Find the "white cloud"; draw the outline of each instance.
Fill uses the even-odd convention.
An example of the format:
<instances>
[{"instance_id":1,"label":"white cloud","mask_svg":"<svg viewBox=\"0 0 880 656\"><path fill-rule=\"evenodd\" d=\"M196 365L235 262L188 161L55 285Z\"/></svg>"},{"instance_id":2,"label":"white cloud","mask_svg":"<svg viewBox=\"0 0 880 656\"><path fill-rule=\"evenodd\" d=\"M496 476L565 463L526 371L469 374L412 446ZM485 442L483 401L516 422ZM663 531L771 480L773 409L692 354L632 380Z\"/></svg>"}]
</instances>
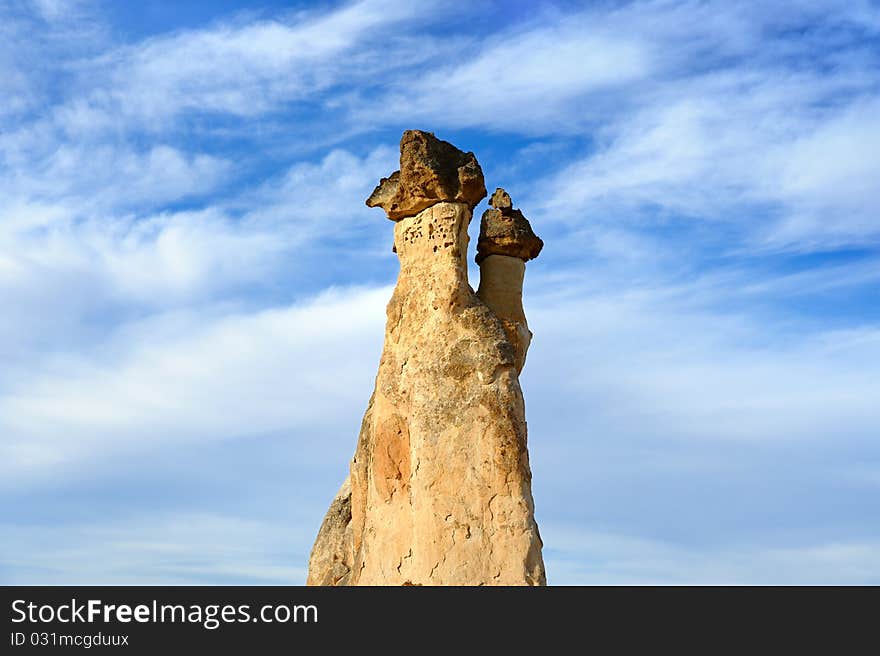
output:
<instances>
[{"instance_id":1,"label":"white cloud","mask_svg":"<svg viewBox=\"0 0 880 656\"><path fill-rule=\"evenodd\" d=\"M215 189L230 174L231 164L219 158L202 154L189 154L167 145L156 144L141 152L108 144L86 146L63 144L56 147L48 158L17 167L0 188L0 194L13 201L22 197L29 202L63 201L76 214L158 205L200 195ZM4 212L0 219L5 227L22 225L23 219Z\"/></svg>"},{"instance_id":2,"label":"white cloud","mask_svg":"<svg viewBox=\"0 0 880 656\"><path fill-rule=\"evenodd\" d=\"M788 216L768 237L771 241L786 242L806 239L824 245L838 241L858 241L865 238L880 242L880 228L876 219L880 214L880 192L877 181L880 170L880 97L867 101L856 101L818 126L815 130L801 136L777 156L781 160L778 175L766 182L790 208Z\"/></svg>"},{"instance_id":3,"label":"white cloud","mask_svg":"<svg viewBox=\"0 0 880 656\"><path fill-rule=\"evenodd\" d=\"M313 279L312 264L327 267L328 248L338 260L345 249L389 258L390 225L363 204L378 175L393 168L396 152L383 146L362 157L336 149L317 162L297 162L254 189L201 209L141 213L135 210L173 197L201 191L217 184L228 167L210 160L203 165L198 157L185 160L181 155L155 148L147 158L110 152L97 153L86 172L79 170L76 159L64 165L67 179L46 200L30 200L40 195L9 196L0 213L0 291L8 309L0 319L0 354L24 353L33 344L64 344L67 349L75 337L84 347L93 339L103 339L104 331L94 324L94 316L118 311L144 313L222 302L239 303L244 291L274 286L303 270ZM106 187L96 182L92 174L108 180ZM59 321L67 327L59 336ZM32 188L45 183L29 180Z\"/></svg>"},{"instance_id":4,"label":"white cloud","mask_svg":"<svg viewBox=\"0 0 880 656\"><path fill-rule=\"evenodd\" d=\"M222 582L234 584L302 585L306 577L305 563L290 563L290 552L306 551L309 538L292 526L230 515L181 512L164 514L152 513L127 520L104 520L71 525L64 523L47 526L0 524L0 536L5 546L0 568L5 584L100 585L194 585Z\"/></svg>"},{"instance_id":5,"label":"white cloud","mask_svg":"<svg viewBox=\"0 0 880 656\"><path fill-rule=\"evenodd\" d=\"M354 95L350 112L359 121L399 124L411 120L453 128L474 127L517 134L584 140L580 158L561 167L550 159L543 181L527 174L531 197L520 199L547 219L580 226L585 215L600 223L668 221L721 220L742 230L733 248L814 250L877 241L876 145L871 141L877 130L876 58L866 53L859 32L875 33L880 13L865 2L828 14L829 3L756 11L743 4L646 2L614 8L594 7L565 15L547 11L522 24L488 35L482 42L465 42L456 52L446 53L426 75L422 69L394 71L379 103ZM796 39L791 30L819 24Z\"/></svg>"},{"instance_id":6,"label":"white cloud","mask_svg":"<svg viewBox=\"0 0 880 656\"><path fill-rule=\"evenodd\" d=\"M76 0L31 0L31 2L38 13L44 20L51 22L56 21L65 17L76 11L76 5L83 3Z\"/></svg>"},{"instance_id":7,"label":"white cloud","mask_svg":"<svg viewBox=\"0 0 880 656\"><path fill-rule=\"evenodd\" d=\"M333 149L316 162L296 162L281 174L267 181L252 192L246 194L234 204L248 207L247 220L251 224L277 226L288 223L295 217L296 235L291 235L297 242L314 244L318 237L336 236L353 238L356 230L368 225L372 234L381 233L381 213L366 208L364 202L382 175L386 175L398 167L398 150L387 146L379 146L362 158L342 149Z\"/></svg>"},{"instance_id":8,"label":"white cloud","mask_svg":"<svg viewBox=\"0 0 880 656\"><path fill-rule=\"evenodd\" d=\"M235 221L214 208L206 210L165 213L150 218L121 220L118 225L102 225L99 221L82 224L65 236L60 236L56 261L49 252L50 263L62 262L63 250L92 260L83 269L102 273L109 298L120 303L141 304L158 308L190 303L222 294L232 286L257 281L272 275L273 265L287 246L266 232L241 228ZM45 250L45 243L38 248Z\"/></svg>"},{"instance_id":9,"label":"white cloud","mask_svg":"<svg viewBox=\"0 0 880 656\"><path fill-rule=\"evenodd\" d=\"M71 136L88 135L120 125L153 132L173 128L173 120L182 113L215 113L251 117L276 110L293 101L311 99L341 81L347 84L393 64L387 53L397 40L387 38L389 28L417 17L423 20L441 9L392 0L359 0L327 12L301 12L261 21L230 21L210 27L157 36L134 45L120 47L79 66L81 75L90 77L86 93L57 109L56 120Z\"/></svg>"},{"instance_id":10,"label":"white cloud","mask_svg":"<svg viewBox=\"0 0 880 656\"><path fill-rule=\"evenodd\" d=\"M880 543L868 540L859 540L798 544L774 547L745 543L694 548L687 545L635 536L584 530L570 526L549 524L541 527L546 544L553 546L545 556L549 583L559 585L836 585L876 583L880 580Z\"/></svg>"},{"instance_id":11,"label":"white cloud","mask_svg":"<svg viewBox=\"0 0 880 656\"><path fill-rule=\"evenodd\" d=\"M448 64L442 64L428 74L405 73L397 79L397 91L377 103L366 103L354 113L363 120L409 121L418 120L440 125L469 126L490 126L496 129L545 133L568 129L583 129L585 120L596 116L589 108L603 94L645 77L651 70L650 53L638 40L609 33L586 18L575 16L551 26L511 31L489 37L471 59L466 49Z\"/></svg>"},{"instance_id":12,"label":"white cloud","mask_svg":"<svg viewBox=\"0 0 880 656\"><path fill-rule=\"evenodd\" d=\"M715 75L674 86L636 114L618 117L602 129L597 150L533 185L530 201L546 220L577 226L585 214L612 230L658 220L719 221L732 224L745 232L746 243L732 243L731 247L818 249L876 240L880 235L875 218L880 198L873 180L880 164L877 158L877 100L856 99L817 111L812 105L826 101L838 86L812 77L787 79L782 73L748 71L720 77Z\"/></svg>"},{"instance_id":13,"label":"white cloud","mask_svg":"<svg viewBox=\"0 0 880 656\"><path fill-rule=\"evenodd\" d=\"M794 328L787 320L753 311L739 312L725 308L737 304L736 294L710 286L704 289L698 283L681 287L653 285L631 286L618 292L605 288L594 291L569 289L566 297L527 295L529 323L535 334L523 383L530 398L530 429L553 435L556 431L655 440L736 441L759 444L832 444L844 438L854 443L874 435L879 415L874 399L880 398L880 383L872 373L880 366L880 329L872 325L846 330ZM774 289L764 291L772 302Z\"/></svg>"},{"instance_id":14,"label":"white cloud","mask_svg":"<svg viewBox=\"0 0 880 656\"><path fill-rule=\"evenodd\" d=\"M92 468L110 456L174 444L247 437L282 430L292 432L318 426L324 431L347 415L340 408L361 408L374 373L381 344L384 304L391 290L330 291L306 303L247 314L177 314L128 325L112 340L87 352L45 358L17 372L0 395L0 446L4 485L22 486L88 462ZM353 431L357 423L355 411L346 430Z\"/></svg>"}]
</instances>

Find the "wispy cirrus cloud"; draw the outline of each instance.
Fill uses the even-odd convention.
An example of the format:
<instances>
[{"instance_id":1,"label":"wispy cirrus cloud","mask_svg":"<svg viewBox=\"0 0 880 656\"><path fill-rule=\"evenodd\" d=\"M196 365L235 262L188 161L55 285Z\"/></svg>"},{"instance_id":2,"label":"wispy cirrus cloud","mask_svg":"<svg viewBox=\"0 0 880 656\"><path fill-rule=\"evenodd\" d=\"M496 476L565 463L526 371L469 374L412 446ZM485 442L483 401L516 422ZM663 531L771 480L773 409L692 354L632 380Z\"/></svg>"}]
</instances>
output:
<instances>
[{"instance_id":1,"label":"wispy cirrus cloud","mask_svg":"<svg viewBox=\"0 0 880 656\"><path fill-rule=\"evenodd\" d=\"M0 526L0 534L12 557L0 565L0 576L10 584L83 585L154 585L160 582L169 585L241 584L261 585L298 584L306 578L306 567L302 564L290 564L288 552L303 548L301 533L294 528L280 529L276 524L248 517L198 513L187 515L154 513L136 520L107 520L70 526L63 523L50 527L16 526ZM32 551L35 543L53 545L44 550Z\"/></svg>"},{"instance_id":2,"label":"wispy cirrus cloud","mask_svg":"<svg viewBox=\"0 0 880 656\"><path fill-rule=\"evenodd\" d=\"M46 476L73 474L88 461L92 469L106 466L114 456L155 449L280 432L325 431L345 416L353 426L357 415L337 412L339 407L355 408L361 406L361 389L368 387L379 354L384 301L390 293L389 288L370 290L331 291L302 304L253 312L231 312L221 307L161 315L129 323L103 343L80 353L49 356L4 376L0 405L4 485L19 487L46 481Z\"/></svg>"},{"instance_id":3,"label":"wispy cirrus cloud","mask_svg":"<svg viewBox=\"0 0 880 656\"><path fill-rule=\"evenodd\" d=\"M355 115L366 121L395 122L404 116L455 129L476 128L554 139L581 140L564 167L554 163L537 183L530 172L527 201L548 221L570 218L570 223L582 222L585 212L600 222L666 223L698 220L731 221L739 228L733 248L806 251L843 247L867 240L877 243L875 178L879 166L873 141L880 90L875 74L879 53L872 47L880 18L872 5L858 2L843 11L826 14L827 2L756 13L743 4L646 2L590 9L555 17L550 13L527 24L492 34L458 58L443 60L428 76L404 69L394 73L390 90L379 105L356 101Z\"/></svg>"},{"instance_id":4,"label":"wispy cirrus cloud","mask_svg":"<svg viewBox=\"0 0 880 656\"><path fill-rule=\"evenodd\" d=\"M18 362L38 357L42 349L74 351L109 339L119 326L155 313L203 310L209 317L216 305L257 310L278 303L279 290L289 300L313 296L355 265L362 274L357 283L382 281L392 266L388 234L372 228L385 225L361 203L374 184L373 171L390 167L394 159L392 150L382 146L362 158L337 149L316 162L297 162L256 188L194 209L142 210L143 206L180 193L198 195L215 189L220 180L198 174L199 160L188 163L172 152L167 166L131 165L132 179L116 178L117 170L97 165L96 171L109 180L104 188L74 170L62 178L64 183L45 197L17 193L0 212L0 293L7 308L0 320L0 356ZM218 168L212 159L205 164L211 172ZM16 368L9 365L7 371L10 381ZM220 165L224 178L230 168ZM31 180L32 190L43 182Z\"/></svg>"},{"instance_id":5,"label":"wispy cirrus cloud","mask_svg":"<svg viewBox=\"0 0 880 656\"><path fill-rule=\"evenodd\" d=\"M205 116L252 118L289 108L292 103L327 102L331 99L323 96L328 90L361 82L394 68L416 63L434 54L430 40L424 40L418 49L405 35L405 25L417 19L423 21L442 11L442 3L432 6L389 0L359 0L325 11L309 10L256 20L246 15L208 27L161 35L133 44L125 44L77 64L75 94L54 110L54 124L71 136L100 134L108 130L133 130L159 133L177 129L176 118L193 114L203 126Z\"/></svg>"},{"instance_id":6,"label":"wispy cirrus cloud","mask_svg":"<svg viewBox=\"0 0 880 656\"><path fill-rule=\"evenodd\" d=\"M583 130L611 107L603 98L604 94L617 95L622 87L646 78L653 70L650 47L635 38L623 38L591 23L589 16L574 16L555 24L532 26L526 29L511 29L480 41L479 46L465 49L466 57L440 60L429 74L405 70L398 75L390 93L379 103L356 101L355 116L364 122L414 120L457 128L474 127L542 134Z\"/></svg>"},{"instance_id":7,"label":"wispy cirrus cloud","mask_svg":"<svg viewBox=\"0 0 880 656\"><path fill-rule=\"evenodd\" d=\"M288 581L304 573L283 563L301 562L352 449L381 342L382 310L396 271L387 220L362 204L377 178L395 169L399 129L420 126L477 153L490 185L506 185L547 244L526 280L526 307L535 338L524 375L538 515L545 530L551 582L862 582L875 580L877 453L875 442L878 356L877 259L878 10L871 2L774 4L674 0L601 4L419 3L367 0L299 11L195 9L187 25L168 12L166 30L116 23L99 3L10 3L0 8L0 181L0 444L5 504L0 530L14 550L0 559L3 580L90 582ZM143 529L126 520L134 508L151 517ZM99 572L83 556L96 552L108 566ZM209 550L202 535L229 548Z\"/></svg>"},{"instance_id":8,"label":"wispy cirrus cloud","mask_svg":"<svg viewBox=\"0 0 880 656\"><path fill-rule=\"evenodd\" d=\"M836 542L792 547L783 545L761 548L735 544L714 546L708 550L692 550L680 544L611 533L578 531L551 525L541 531L549 543L559 545L547 554L548 571L556 571L556 581L571 585L813 585L857 584L868 581L875 582L880 566L877 555L880 544L870 541Z\"/></svg>"},{"instance_id":9,"label":"wispy cirrus cloud","mask_svg":"<svg viewBox=\"0 0 880 656\"><path fill-rule=\"evenodd\" d=\"M645 221L658 214L664 222L704 220L734 223L744 233L736 248L790 248L806 250L834 247L877 240L877 198L872 181L880 165L872 135L877 134L877 99L856 97L842 107L816 109L814 104L827 102L834 91L804 99L800 106L791 104L804 80L793 81L786 87L767 87L761 77L750 73L747 79L707 80L660 107L649 108L629 122L608 127L603 147L551 176L542 186L545 191L542 209L547 218L576 221L585 212L610 222ZM818 84L807 82L813 94Z\"/></svg>"},{"instance_id":10,"label":"wispy cirrus cloud","mask_svg":"<svg viewBox=\"0 0 880 656\"><path fill-rule=\"evenodd\" d=\"M200 153L189 153L164 144L157 144L143 150L109 144L91 144L86 147L71 143L60 145L46 158L28 167L13 169L0 186L0 195L7 200L4 216L4 224L0 229L35 227L41 222L38 215L33 222L17 205L38 203L61 205L69 217L97 216L126 211L132 208L155 207L199 196L215 190L222 183L228 180L232 164L224 159Z\"/></svg>"}]
</instances>

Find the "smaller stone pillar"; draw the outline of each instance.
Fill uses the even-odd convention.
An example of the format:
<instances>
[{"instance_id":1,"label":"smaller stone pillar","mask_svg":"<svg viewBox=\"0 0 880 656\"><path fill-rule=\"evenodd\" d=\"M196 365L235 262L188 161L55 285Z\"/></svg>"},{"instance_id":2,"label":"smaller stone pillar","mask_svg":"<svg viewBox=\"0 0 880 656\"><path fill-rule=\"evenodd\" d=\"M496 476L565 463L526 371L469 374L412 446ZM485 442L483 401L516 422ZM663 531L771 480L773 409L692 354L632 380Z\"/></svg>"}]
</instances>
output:
<instances>
[{"instance_id":1,"label":"smaller stone pillar","mask_svg":"<svg viewBox=\"0 0 880 656\"><path fill-rule=\"evenodd\" d=\"M522 289L525 272L525 262L538 256L544 243L533 231L529 223L520 210L513 208L510 196L503 188L497 188L490 200L490 208L482 215L476 260L480 267L480 282L477 295L494 313L500 320L515 351L517 372L522 371L532 334L528 327L522 304Z\"/></svg>"}]
</instances>

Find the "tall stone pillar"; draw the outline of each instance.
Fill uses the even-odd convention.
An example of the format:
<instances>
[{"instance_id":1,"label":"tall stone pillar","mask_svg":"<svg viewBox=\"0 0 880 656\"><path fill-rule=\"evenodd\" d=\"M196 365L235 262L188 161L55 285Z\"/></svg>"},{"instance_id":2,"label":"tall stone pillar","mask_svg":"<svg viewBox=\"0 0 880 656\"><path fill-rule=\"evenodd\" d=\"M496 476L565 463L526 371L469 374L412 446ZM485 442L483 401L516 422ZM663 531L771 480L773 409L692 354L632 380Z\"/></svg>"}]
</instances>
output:
<instances>
[{"instance_id":1,"label":"tall stone pillar","mask_svg":"<svg viewBox=\"0 0 880 656\"><path fill-rule=\"evenodd\" d=\"M523 400L518 378L524 356L508 325L528 331L521 306L514 312L505 254L486 279L485 300L474 293L467 280L468 227L474 206L487 195L477 158L423 131L406 131L401 141L401 170L382 180L366 204L382 207L394 222L394 248L401 263L396 287L388 305L384 347L374 388L363 422L350 473L325 517L309 559L309 585L540 585L546 583L539 536L534 516Z\"/></svg>"}]
</instances>

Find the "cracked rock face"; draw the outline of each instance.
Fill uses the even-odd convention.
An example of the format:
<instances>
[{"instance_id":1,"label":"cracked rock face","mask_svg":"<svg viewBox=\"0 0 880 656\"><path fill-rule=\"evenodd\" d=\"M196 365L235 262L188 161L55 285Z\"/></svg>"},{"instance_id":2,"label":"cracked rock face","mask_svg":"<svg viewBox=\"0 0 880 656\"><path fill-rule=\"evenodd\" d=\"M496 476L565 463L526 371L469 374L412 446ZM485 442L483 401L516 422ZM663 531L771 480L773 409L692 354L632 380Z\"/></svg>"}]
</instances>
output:
<instances>
[{"instance_id":1,"label":"cracked rock face","mask_svg":"<svg viewBox=\"0 0 880 656\"><path fill-rule=\"evenodd\" d=\"M471 209L487 195L482 170L473 153L463 152L448 142L437 139L433 133L417 130L406 130L403 135L400 144L400 169L381 181L366 202L369 207L382 207L389 219L396 221L411 216L441 201L465 202Z\"/></svg>"},{"instance_id":2,"label":"cracked rock face","mask_svg":"<svg viewBox=\"0 0 880 656\"><path fill-rule=\"evenodd\" d=\"M397 220L393 237L401 268L396 287L388 305L384 347L374 389L362 425L350 472L323 522L310 558L308 584L318 585L545 585L542 545L534 517L523 398L518 377L527 344L513 343L505 321L518 321L521 310L504 276L513 275L513 288L521 291L522 271L502 265L495 270L484 300L468 284L466 264L471 201L441 200Z\"/></svg>"}]
</instances>

